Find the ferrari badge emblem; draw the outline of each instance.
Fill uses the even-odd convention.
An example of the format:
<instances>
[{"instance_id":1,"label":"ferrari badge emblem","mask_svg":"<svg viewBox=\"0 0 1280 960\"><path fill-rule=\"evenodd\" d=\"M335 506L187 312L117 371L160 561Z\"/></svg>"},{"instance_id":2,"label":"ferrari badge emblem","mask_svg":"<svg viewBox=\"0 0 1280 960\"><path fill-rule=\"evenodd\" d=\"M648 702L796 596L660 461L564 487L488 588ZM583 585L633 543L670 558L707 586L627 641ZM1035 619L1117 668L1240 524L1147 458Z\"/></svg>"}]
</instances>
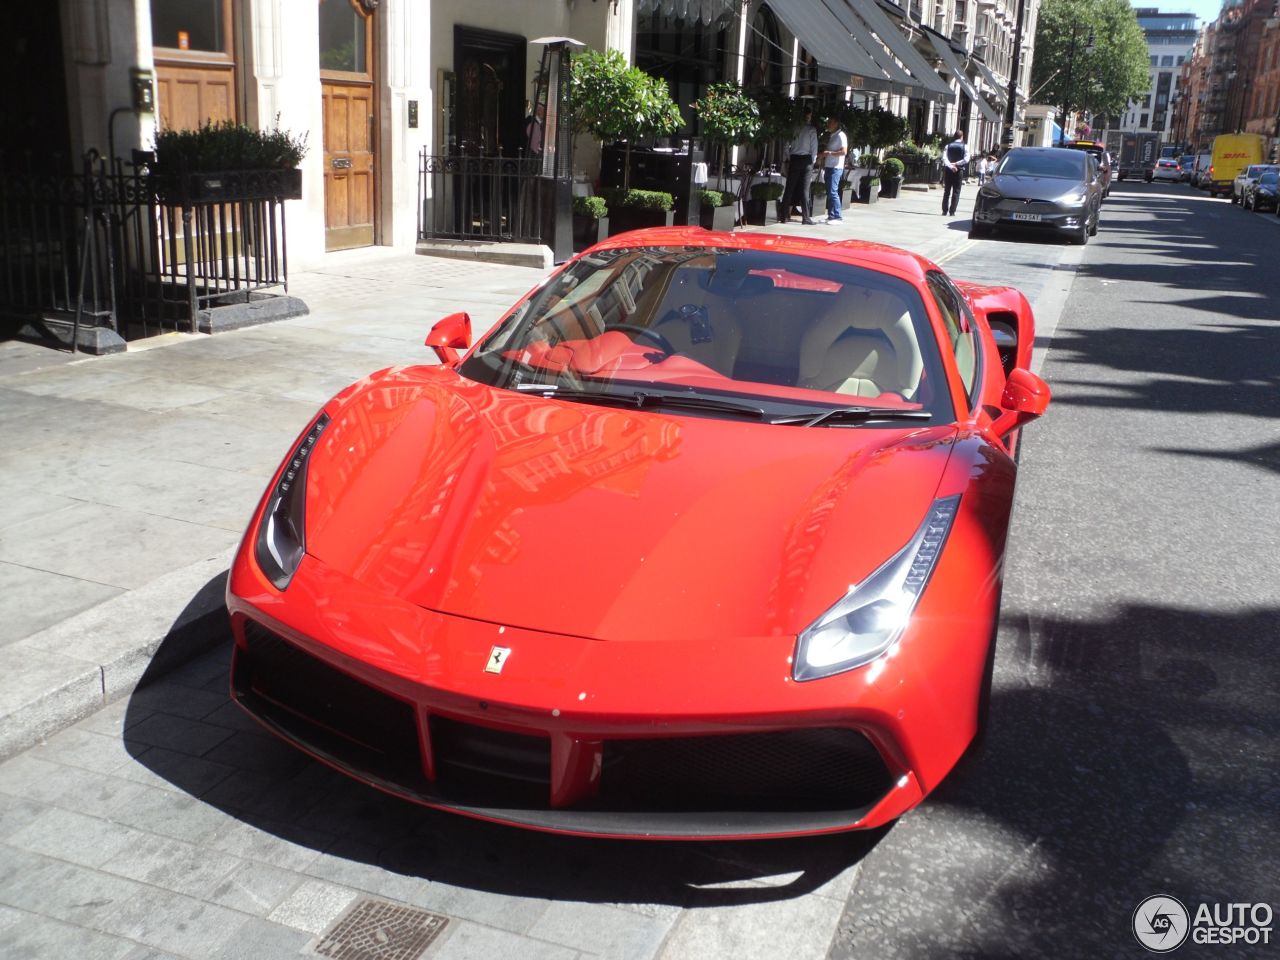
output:
<instances>
[{"instance_id":1,"label":"ferrari badge emblem","mask_svg":"<svg viewBox=\"0 0 1280 960\"><path fill-rule=\"evenodd\" d=\"M496 646L492 646L489 657L483 672L500 674L511 652L511 648Z\"/></svg>"}]
</instances>

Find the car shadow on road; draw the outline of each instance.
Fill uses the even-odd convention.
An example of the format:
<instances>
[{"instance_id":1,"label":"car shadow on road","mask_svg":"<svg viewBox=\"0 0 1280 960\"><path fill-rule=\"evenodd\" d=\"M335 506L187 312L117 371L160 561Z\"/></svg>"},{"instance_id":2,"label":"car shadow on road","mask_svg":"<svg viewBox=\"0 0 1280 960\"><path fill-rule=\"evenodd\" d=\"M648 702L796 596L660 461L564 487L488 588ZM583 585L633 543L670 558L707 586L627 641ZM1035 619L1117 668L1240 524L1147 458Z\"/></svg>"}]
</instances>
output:
<instances>
[{"instance_id":1,"label":"car shadow on road","mask_svg":"<svg viewBox=\"0 0 1280 960\"><path fill-rule=\"evenodd\" d=\"M868 956L1021 958L1137 955L1129 924L1133 909L1145 897L1160 892L1214 901L1267 899L1277 844L1272 829L1277 798L1270 761L1280 719L1268 694L1280 680L1280 671L1265 651L1280 624L1280 610L1269 608L1223 613L1133 603L1095 621L1011 615L1004 620L989 734L984 747L941 784L920 813L904 819L864 868L838 934L832 960Z\"/></svg>"},{"instance_id":2,"label":"car shadow on road","mask_svg":"<svg viewBox=\"0 0 1280 960\"><path fill-rule=\"evenodd\" d=\"M162 648L128 703L123 738L130 756L161 779L227 815L227 830L244 823L281 841L323 854L324 877L338 883L357 873L351 884L392 897L405 878L525 898L614 903L663 904L681 907L745 904L795 898L832 884L838 899L852 879L847 873L889 832L885 829L819 837L744 842L630 841L559 836L492 824L434 810L383 793L335 771L265 732L228 698L231 641L229 629L211 651L171 671L158 666L172 660Z\"/></svg>"}]
</instances>

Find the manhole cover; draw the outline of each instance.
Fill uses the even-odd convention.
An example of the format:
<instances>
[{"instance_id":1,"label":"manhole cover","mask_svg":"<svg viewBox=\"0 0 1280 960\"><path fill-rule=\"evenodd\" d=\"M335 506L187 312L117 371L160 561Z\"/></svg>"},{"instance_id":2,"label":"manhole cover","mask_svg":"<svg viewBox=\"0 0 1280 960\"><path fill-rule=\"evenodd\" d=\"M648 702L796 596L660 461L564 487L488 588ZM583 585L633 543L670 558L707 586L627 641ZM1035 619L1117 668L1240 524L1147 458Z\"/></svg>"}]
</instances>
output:
<instances>
[{"instance_id":1,"label":"manhole cover","mask_svg":"<svg viewBox=\"0 0 1280 960\"><path fill-rule=\"evenodd\" d=\"M415 908L374 899L363 899L356 902L336 924L324 935L314 949L317 954L337 960L417 960L444 929L448 921L446 917Z\"/></svg>"}]
</instances>

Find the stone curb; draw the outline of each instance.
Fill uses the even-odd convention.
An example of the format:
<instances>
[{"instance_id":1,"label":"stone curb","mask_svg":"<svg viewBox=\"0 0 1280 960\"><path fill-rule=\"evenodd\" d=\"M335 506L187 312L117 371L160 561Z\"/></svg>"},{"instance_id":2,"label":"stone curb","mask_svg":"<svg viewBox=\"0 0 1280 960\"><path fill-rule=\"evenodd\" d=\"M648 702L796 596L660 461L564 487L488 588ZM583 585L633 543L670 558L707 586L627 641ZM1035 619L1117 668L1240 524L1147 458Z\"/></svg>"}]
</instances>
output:
<instances>
[{"instance_id":1,"label":"stone curb","mask_svg":"<svg viewBox=\"0 0 1280 960\"><path fill-rule=\"evenodd\" d=\"M212 557L166 575L138 589L127 592L0 650L0 761L32 747L62 729L131 693L145 677L150 680L203 652L227 635L224 594L229 555Z\"/></svg>"}]
</instances>

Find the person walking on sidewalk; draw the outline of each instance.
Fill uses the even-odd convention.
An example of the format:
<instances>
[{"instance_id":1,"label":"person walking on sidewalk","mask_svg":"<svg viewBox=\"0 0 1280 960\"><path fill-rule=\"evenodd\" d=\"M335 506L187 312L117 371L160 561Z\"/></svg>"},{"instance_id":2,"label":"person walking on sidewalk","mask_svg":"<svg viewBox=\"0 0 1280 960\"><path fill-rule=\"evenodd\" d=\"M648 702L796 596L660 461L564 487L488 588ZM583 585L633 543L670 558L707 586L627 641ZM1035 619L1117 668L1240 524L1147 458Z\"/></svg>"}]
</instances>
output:
<instances>
[{"instance_id":1,"label":"person walking on sidewalk","mask_svg":"<svg viewBox=\"0 0 1280 960\"><path fill-rule=\"evenodd\" d=\"M843 220L840 202L839 189L847 152L848 141L845 132L841 129L838 117L832 115L827 121L827 129L828 133L827 148L818 155L822 159L827 193L827 222L839 222Z\"/></svg>"},{"instance_id":2,"label":"person walking on sidewalk","mask_svg":"<svg viewBox=\"0 0 1280 960\"><path fill-rule=\"evenodd\" d=\"M959 202L962 178L970 159L969 151L965 142L965 134L962 130L957 132L955 138L943 151L943 174L944 188L942 198L942 215L955 216Z\"/></svg>"},{"instance_id":3,"label":"person walking on sidewalk","mask_svg":"<svg viewBox=\"0 0 1280 960\"><path fill-rule=\"evenodd\" d=\"M812 109L805 108L802 121L795 129L789 144L789 159L786 186L782 200L780 223L788 222L794 208L798 206L802 213L802 224L809 225L814 223L811 217L811 194L809 188L810 173L817 155L818 144L817 133L812 124Z\"/></svg>"}]
</instances>

